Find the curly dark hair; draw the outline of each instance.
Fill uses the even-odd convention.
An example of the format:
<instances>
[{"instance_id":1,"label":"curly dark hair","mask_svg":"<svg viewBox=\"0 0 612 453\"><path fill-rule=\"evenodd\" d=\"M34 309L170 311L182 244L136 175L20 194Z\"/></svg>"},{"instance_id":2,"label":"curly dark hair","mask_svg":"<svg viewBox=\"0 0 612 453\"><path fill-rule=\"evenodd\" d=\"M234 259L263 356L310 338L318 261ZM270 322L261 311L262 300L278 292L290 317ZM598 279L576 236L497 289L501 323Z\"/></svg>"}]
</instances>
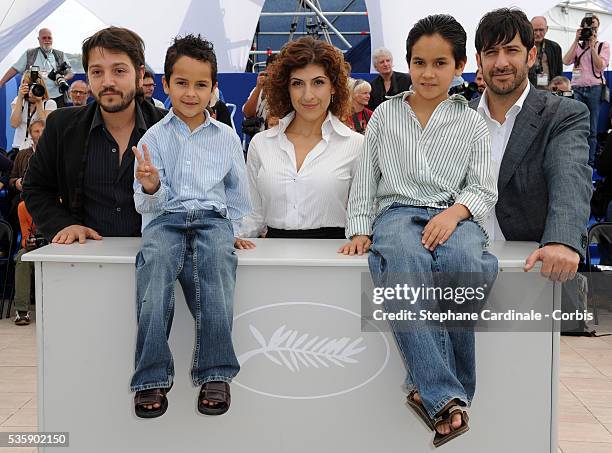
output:
<instances>
[{"instance_id":1,"label":"curly dark hair","mask_svg":"<svg viewBox=\"0 0 612 453\"><path fill-rule=\"evenodd\" d=\"M350 66L345 60L341 51L327 42L307 36L290 42L283 46L275 61L267 68L268 76L264 88L264 95L267 100L269 115L282 118L294 110L291 101L289 91L289 83L292 72L296 69L300 69L310 64L316 64L323 67L332 84L334 90L333 101L328 108L332 114L342 119L348 117L351 111L351 98L348 85L348 79L350 71Z\"/></svg>"}]
</instances>

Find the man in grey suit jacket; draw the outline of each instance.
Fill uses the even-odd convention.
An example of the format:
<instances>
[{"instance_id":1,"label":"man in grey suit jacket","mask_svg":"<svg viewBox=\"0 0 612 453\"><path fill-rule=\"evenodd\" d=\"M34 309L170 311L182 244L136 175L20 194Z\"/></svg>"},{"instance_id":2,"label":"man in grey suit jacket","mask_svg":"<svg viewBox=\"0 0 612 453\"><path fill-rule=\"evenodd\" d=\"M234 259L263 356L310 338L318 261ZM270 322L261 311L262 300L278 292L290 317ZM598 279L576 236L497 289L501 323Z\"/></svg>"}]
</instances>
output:
<instances>
[{"instance_id":1,"label":"man in grey suit jacket","mask_svg":"<svg viewBox=\"0 0 612 453\"><path fill-rule=\"evenodd\" d=\"M536 54L532 26L523 11L504 8L487 13L481 20L476 35L477 62L488 86L482 97L470 104L481 113L488 125L492 144L492 160L498 173L498 201L491 224L495 240L537 241L542 245L526 259L525 270L531 270L537 261L542 261L542 275L556 281L565 281L575 274L580 258L584 257L587 245L586 228L590 213L591 183L591 172L588 161L589 112L581 103L537 90L528 82L528 70L535 63Z\"/></svg>"}]
</instances>

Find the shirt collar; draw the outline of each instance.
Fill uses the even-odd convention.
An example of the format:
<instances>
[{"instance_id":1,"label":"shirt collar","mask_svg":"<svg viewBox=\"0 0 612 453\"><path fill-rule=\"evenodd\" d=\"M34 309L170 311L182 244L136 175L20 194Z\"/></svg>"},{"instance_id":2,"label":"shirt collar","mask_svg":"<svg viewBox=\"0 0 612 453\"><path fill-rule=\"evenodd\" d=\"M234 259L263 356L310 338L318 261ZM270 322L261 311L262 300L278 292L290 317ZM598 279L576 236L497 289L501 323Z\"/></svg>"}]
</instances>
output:
<instances>
[{"instance_id":1,"label":"shirt collar","mask_svg":"<svg viewBox=\"0 0 612 453\"><path fill-rule=\"evenodd\" d=\"M343 123L334 115L329 111L322 125L322 134L324 138L328 139L331 134L335 133L341 136L346 137L350 136L352 132L350 128ZM280 120L277 126L267 130L265 134L269 137L273 137L285 132L286 129L295 117L295 112L294 110Z\"/></svg>"},{"instance_id":2,"label":"shirt collar","mask_svg":"<svg viewBox=\"0 0 612 453\"><path fill-rule=\"evenodd\" d=\"M141 109L137 100L135 100L135 127L139 129L143 132L147 131L147 126ZM101 107L97 103L94 116L90 129L91 131L98 127L104 126L104 120L101 113Z\"/></svg>"},{"instance_id":3,"label":"shirt collar","mask_svg":"<svg viewBox=\"0 0 612 453\"><path fill-rule=\"evenodd\" d=\"M167 124L175 118L175 122L185 124L182 119L181 119L174 113L174 109L171 107L168 113L161 121L162 124ZM210 117L210 113L206 109L204 112L205 116L205 120L197 129L205 127L212 125L219 127L218 123Z\"/></svg>"},{"instance_id":4,"label":"shirt collar","mask_svg":"<svg viewBox=\"0 0 612 453\"><path fill-rule=\"evenodd\" d=\"M512 107L507 111L505 117L506 119L513 114L516 115L521 111L524 103L529 93L531 83L527 83L527 84L523 92ZM484 115L488 118L494 121L490 112L488 105L488 87L481 97L477 108L478 112Z\"/></svg>"},{"instance_id":5,"label":"shirt collar","mask_svg":"<svg viewBox=\"0 0 612 453\"><path fill-rule=\"evenodd\" d=\"M452 95L442 102L453 103L458 103L467 106L469 105L468 101L462 96L457 94ZM402 99L405 103L408 97L415 94L414 90L409 90L404 92L403 92L393 96L389 96L388 99L398 98Z\"/></svg>"}]
</instances>

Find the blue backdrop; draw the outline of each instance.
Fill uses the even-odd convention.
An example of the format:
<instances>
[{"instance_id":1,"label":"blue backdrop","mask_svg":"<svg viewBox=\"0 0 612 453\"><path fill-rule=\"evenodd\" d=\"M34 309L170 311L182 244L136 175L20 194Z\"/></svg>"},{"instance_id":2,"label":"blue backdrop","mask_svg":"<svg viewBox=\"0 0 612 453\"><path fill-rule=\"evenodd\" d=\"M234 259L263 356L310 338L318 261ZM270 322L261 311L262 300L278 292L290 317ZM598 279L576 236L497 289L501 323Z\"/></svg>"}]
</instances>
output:
<instances>
[{"instance_id":1,"label":"blue backdrop","mask_svg":"<svg viewBox=\"0 0 612 453\"><path fill-rule=\"evenodd\" d=\"M250 92L255 85L257 74L251 73L224 73L218 75L219 82L219 87L222 92L225 102L237 105L234 118L234 122L238 132L241 136L241 125L243 117L241 109ZM0 88L0 104L6 107L0 110L0 147L7 149L12 146L13 130L9 124L10 112L11 108L10 104L16 95L19 78L15 77L2 88ZM599 123L601 131L610 127L607 123L608 107L607 103L601 109ZM166 98L162 88L161 75L156 75L156 86L154 96L163 102ZM363 78L370 81L377 74L363 73L354 73L352 76L356 78ZM466 81L473 81L475 74L466 72L463 76ZM75 77L79 79L84 79L84 74L80 74ZM608 71L607 78L609 80L610 73ZM565 74L571 76L570 72Z\"/></svg>"}]
</instances>

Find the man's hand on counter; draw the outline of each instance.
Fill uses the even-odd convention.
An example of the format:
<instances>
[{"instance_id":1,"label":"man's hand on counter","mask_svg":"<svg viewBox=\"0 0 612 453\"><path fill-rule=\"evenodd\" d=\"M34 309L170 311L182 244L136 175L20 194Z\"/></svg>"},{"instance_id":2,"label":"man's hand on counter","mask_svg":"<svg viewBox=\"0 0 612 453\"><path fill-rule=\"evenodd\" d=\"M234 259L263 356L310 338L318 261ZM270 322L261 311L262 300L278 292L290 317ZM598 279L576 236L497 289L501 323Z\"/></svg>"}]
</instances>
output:
<instances>
[{"instance_id":1,"label":"man's hand on counter","mask_svg":"<svg viewBox=\"0 0 612 453\"><path fill-rule=\"evenodd\" d=\"M85 243L87 239L101 240L102 236L93 229L80 225L71 225L59 231L52 239L52 243L63 244L70 244L78 240L81 244Z\"/></svg>"},{"instance_id":2,"label":"man's hand on counter","mask_svg":"<svg viewBox=\"0 0 612 453\"><path fill-rule=\"evenodd\" d=\"M562 244L555 244L551 243L537 249L527 257L524 269L525 273L529 271L535 266L536 262L541 261L542 265L540 273L544 277L552 281L561 282L565 282L574 278L578 268L580 257L574 250Z\"/></svg>"}]
</instances>

